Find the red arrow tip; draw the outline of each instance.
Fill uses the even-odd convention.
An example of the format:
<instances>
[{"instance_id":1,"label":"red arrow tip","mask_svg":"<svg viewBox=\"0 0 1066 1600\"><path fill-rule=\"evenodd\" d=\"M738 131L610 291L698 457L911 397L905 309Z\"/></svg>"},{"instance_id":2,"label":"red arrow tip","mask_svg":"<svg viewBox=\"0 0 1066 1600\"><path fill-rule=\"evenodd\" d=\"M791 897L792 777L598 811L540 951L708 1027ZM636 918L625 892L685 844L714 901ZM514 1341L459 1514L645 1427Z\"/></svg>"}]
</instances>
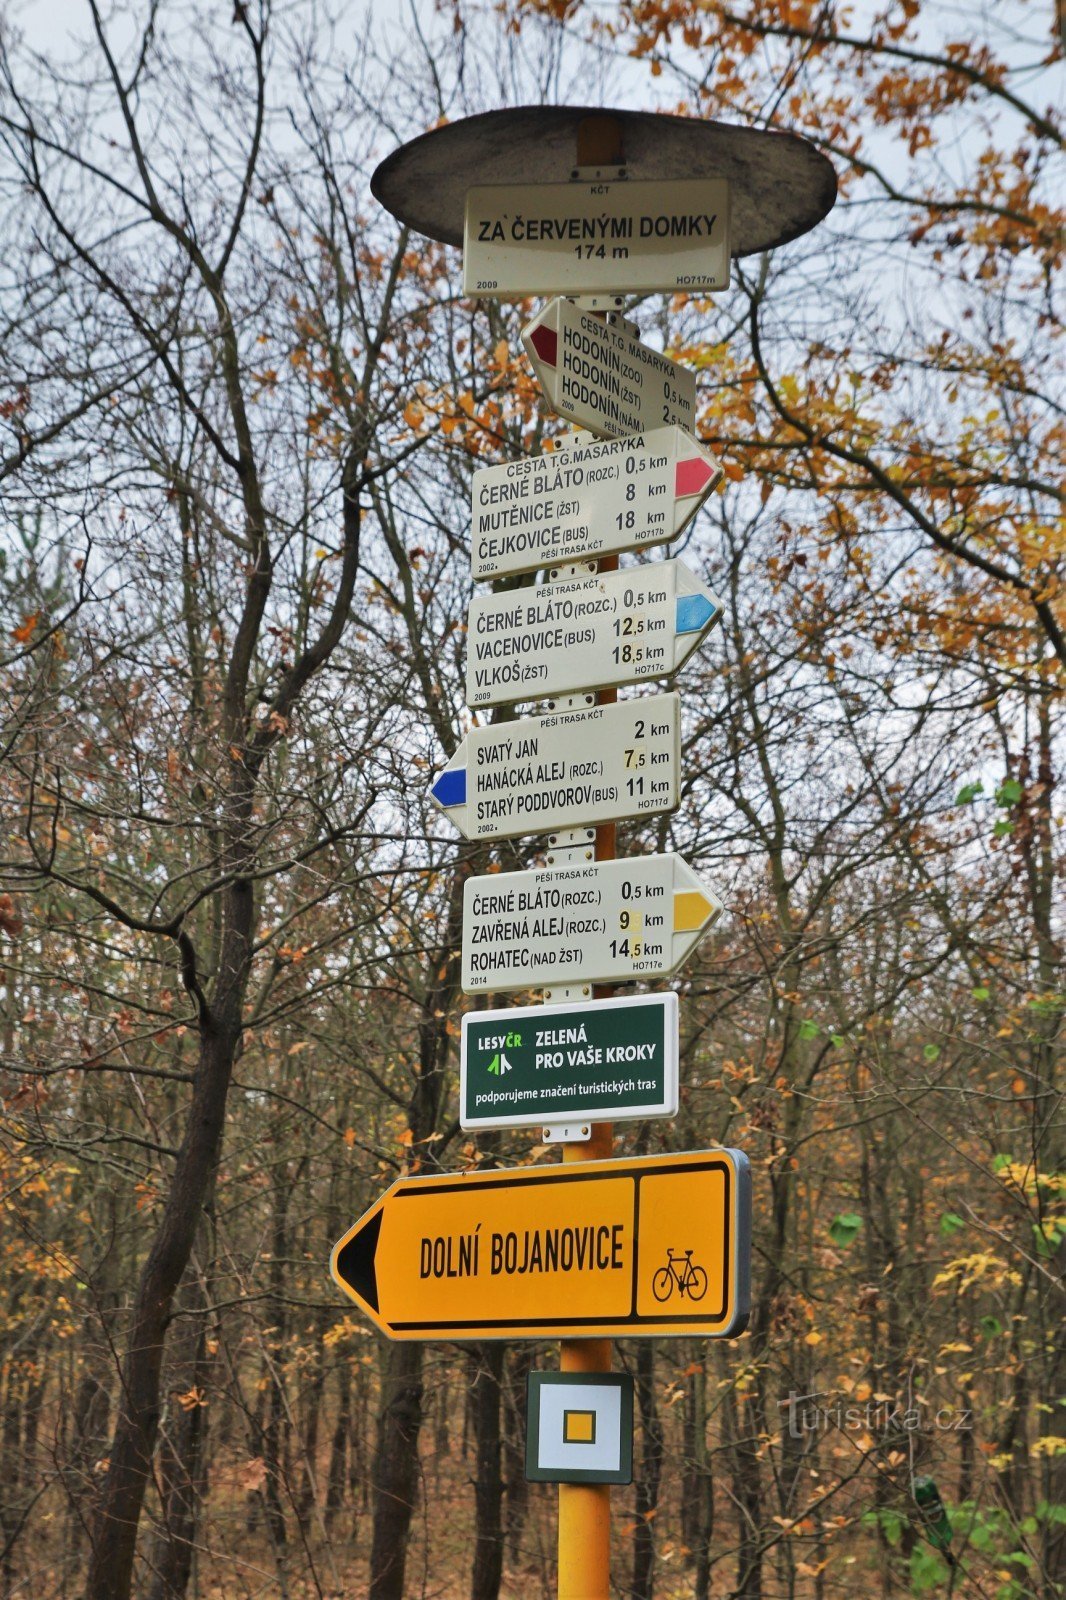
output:
<instances>
[{"instance_id":1,"label":"red arrow tip","mask_svg":"<svg viewBox=\"0 0 1066 1600\"><path fill-rule=\"evenodd\" d=\"M535 328L529 337L530 343L544 364L551 367L557 367L558 333L542 323Z\"/></svg>"},{"instance_id":2,"label":"red arrow tip","mask_svg":"<svg viewBox=\"0 0 1066 1600\"><path fill-rule=\"evenodd\" d=\"M721 475L721 470L716 464L711 465L700 456L677 462L675 472L675 497L682 498L699 493L708 485L716 481Z\"/></svg>"}]
</instances>

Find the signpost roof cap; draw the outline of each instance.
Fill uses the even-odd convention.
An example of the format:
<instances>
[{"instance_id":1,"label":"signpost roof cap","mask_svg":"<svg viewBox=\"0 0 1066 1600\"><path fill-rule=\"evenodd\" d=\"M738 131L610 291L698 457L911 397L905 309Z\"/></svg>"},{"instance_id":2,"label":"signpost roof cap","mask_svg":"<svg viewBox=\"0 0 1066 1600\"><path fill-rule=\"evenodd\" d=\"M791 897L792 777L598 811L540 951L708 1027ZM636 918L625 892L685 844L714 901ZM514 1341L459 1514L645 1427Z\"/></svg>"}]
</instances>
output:
<instances>
[{"instance_id":1,"label":"signpost roof cap","mask_svg":"<svg viewBox=\"0 0 1066 1600\"><path fill-rule=\"evenodd\" d=\"M800 237L824 218L836 201L837 181L834 166L813 144L796 134L643 111L575 106L539 105L490 111L438 127L402 145L378 165L371 179L372 194L398 219L416 231L447 244L462 247L467 190L478 185L569 182L575 167L579 131L592 119L601 124L609 118L619 127L627 177L663 183L692 178L725 178L731 186L731 254L745 257Z\"/></svg>"}]
</instances>

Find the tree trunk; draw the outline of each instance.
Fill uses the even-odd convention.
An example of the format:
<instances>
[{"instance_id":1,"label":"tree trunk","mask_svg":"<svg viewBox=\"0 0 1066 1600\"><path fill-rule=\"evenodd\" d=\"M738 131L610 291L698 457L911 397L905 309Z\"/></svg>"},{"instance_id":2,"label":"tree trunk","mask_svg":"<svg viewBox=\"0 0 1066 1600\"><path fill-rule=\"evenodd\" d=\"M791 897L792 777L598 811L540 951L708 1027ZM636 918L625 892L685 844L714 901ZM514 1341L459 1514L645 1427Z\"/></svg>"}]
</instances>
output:
<instances>
[{"instance_id":1,"label":"tree trunk","mask_svg":"<svg viewBox=\"0 0 1066 1600\"><path fill-rule=\"evenodd\" d=\"M110 1399L108 1392L92 1373L84 1373L75 1390L71 1451L65 1474L70 1506L69 1553L72 1566L77 1569L83 1532L95 1511L97 1498L97 1482L94 1465L106 1454Z\"/></svg>"},{"instance_id":2,"label":"tree trunk","mask_svg":"<svg viewBox=\"0 0 1066 1600\"><path fill-rule=\"evenodd\" d=\"M302 1433L303 1461L301 1486L297 1502L297 1514L303 1529L309 1526L315 1506L317 1493L317 1465L319 1430L326 1371L326 1351L323 1340L326 1329L326 1311L320 1311L316 1319L316 1363L307 1392Z\"/></svg>"},{"instance_id":3,"label":"tree trunk","mask_svg":"<svg viewBox=\"0 0 1066 1600\"><path fill-rule=\"evenodd\" d=\"M173 1298L186 1268L219 1153L228 1090L240 1035L240 1019L253 910L251 886L238 882L229 891L236 928L225 942L221 969L229 976L229 993L215 1020L204 1023L197 1071L187 1125L161 1220L138 1283L121 1374L119 1408L106 1476L92 1536L93 1545L85 1591L86 1600L129 1600L139 1521L157 1437L160 1405L160 1380L165 1338Z\"/></svg>"},{"instance_id":4,"label":"tree trunk","mask_svg":"<svg viewBox=\"0 0 1066 1600\"><path fill-rule=\"evenodd\" d=\"M263 1334L266 1351L264 1377L267 1387L267 1416L262 1438L261 1452L266 1471L263 1487L263 1499L268 1530L276 1561L282 1564L287 1543L287 1531L281 1486L287 1479L282 1459L282 1440L286 1422L282 1391L283 1375L280 1364L286 1333L287 1311L284 1296L284 1265L288 1250L289 1173L283 1164L275 1170L272 1200L271 1254L269 1279L270 1293L267 1310L269 1334Z\"/></svg>"},{"instance_id":5,"label":"tree trunk","mask_svg":"<svg viewBox=\"0 0 1066 1600\"><path fill-rule=\"evenodd\" d=\"M418 1441L422 1418L423 1383L422 1374L424 1346L418 1342L397 1342L387 1347L382 1400L372 1477L373 1529L368 1600L402 1600L408 1539L416 1499L418 1475Z\"/></svg>"},{"instance_id":6,"label":"tree trunk","mask_svg":"<svg viewBox=\"0 0 1066 1600\"><path fill-rule=\"evenodd\" d=\"M476 1511L475 1542L471 1587L471 1600L498 1600L503 1567L503 1542L502 1519L503 1482L501 1466L501 1385L507 1346L496 1341L478 1345L474 1353L474 1376L472 1386L472 1409L476 1442L475 1504Z\"/></svg>"},{"instance_id":7,"label":"tree trunk","mask_svg":"<svg viewBox=\"0 0 1066 1600\"><path fill-rule=\"evenodd\" d=\"M3 1479L0 1485L0 1534L3 1556L0 1566L0 1595L6 1600L11 1594L15 1584L14 1552L17 1541L16 1532L20 1514L22 1464L20 1444L21 1436L21 1401L23 1386L23 1375L14 1363L9 1363L4 1384L2 1425L0 1432L4 1465Z\"/></svg>"},{"instance_id":8,"label":"tree trunk","mask_svg":"<svg viewBox=\"0 0 1066 1600\"><path fill-rule=\"evenodd\" d=\"M355 1368L353 1378L355 1393L355 1413L349 1444L349 1491L353 1501L357 1495L360 1508L365 1514L370 1508L370 1424L369 1387L367 1370L361 1365Z\"/></svg>"},{"instance_id":9,"label":"tree trunk","mask_svg":"<svg viewBox=\"0 0 1066 1600\"><path fill-rule=\"evenodd\" d=\"M706 1437L707 1424L705 1351L701 1344L693 1361L696 1370L686 1391L684 1418L684 1438L685 1442L681 1516L683 1539L689 1551L689 1563L694 1575L693 1600L710 1600L710 1546L714 1525L713 1479Z\"/></svg>"},{"instance_id":10,"label":"tree trunk","mask_svg":"<svg viewBox=\"0 0 1066 1600\"><path fill-rule=\"evenodd\" d=\"M636 1394L641 1422L642 1447L635 1496L636 1525L634 1539L632 1594L635 1600L652 1600L654 1589L656 1543L654 1521L658 1508L663 1460L663 1433L655 1395L655 1343L651 1338L637 1341Z\"/></svg>"},{"instance_id":11,"label":"tree trunk","mask_svg":"<svg viewBox=\"0 0 1066 1600\"><path fill-rule=\"evenodd\" d=\"M503 1450L507 1499L506 1520L506 1542L512 1564L518 1564L521 1557L524 1528L529 1504L528 1481L525 1475L525 1445L527 1422L526 1392L528 1375L535 1365L537 1350L535 1345L522 1343L514 1347L504 1397L505 1425Z\"/></svg>"},{"instance_id":12,"label":"tree trunk","mask_svg":"<svg viewBox=\"0 0 1066 1600\"><path fill-rule=\"evenodd\" d=\"M207 1405L193 1403L185 1406L176 1403L170 1426L163 1435L160 1461L163 1501L163 1527L157 1539L153 1562L154 1573L147 1600L183 1600L192 1571L198 1513L204 1490L204 1461L208 1415ZM182 1357L175 1369L173 1391L206 1396L211 1360L207 1353L206 1325L203 1316L190 1319Z\"/></svg>"},{"instance_id":13,"label":"tree trunk","mask_svg":"<svg viewBox=\"0 0 1066 1600\"><path fill-rule=\"evenodd\" d=\"M328 1472L325 1511L325 1524L327 1532L331 1532L334 1521L344 1502L347 1454L350 1447L351 1418L351 1376L349 1363L345 1360L341 1364L339 1371L340 1394L335 1424L332 1437Z\"/></svg>"},{"instance_id":14,"label":"tree trunk","mask_svg":"<svg viewBox=\"0 0 1066 1600\"><path fill-rule=\"evenodd\" d=\"M387 1352L373 1471L373 1522L369 1600L402 1600L407 1545L419 1473L418 1443L423 1416L423 1346L417 1342L392 1344ZM430 952L429 979L420 1010L418 1063L408 1109L412 1149L423 1153L417 1158L422 1171L433 1166L433 1146L427 1143L439 1120L446 1084L451 1042L446 1023L459 991L464 886L481 847L462 846L450 888L449 900L440 947Z\"/></svg>"},{"instance_id":15,"label":"tree trunk","mask_svg":"<svg viewBox=\"0 0 1066 1600\"><path fill-rule=\"evenodd\" d=\"M729 1384L723 1392L722 1413L728 1427L734 1500L738 1517L737 1574L732 1600L762 1600L762 1542L761 1533L762 1499L762 1481L757 1439L750 1406L743 1421L733 1386Z\"/></svg>"}]
</instances>

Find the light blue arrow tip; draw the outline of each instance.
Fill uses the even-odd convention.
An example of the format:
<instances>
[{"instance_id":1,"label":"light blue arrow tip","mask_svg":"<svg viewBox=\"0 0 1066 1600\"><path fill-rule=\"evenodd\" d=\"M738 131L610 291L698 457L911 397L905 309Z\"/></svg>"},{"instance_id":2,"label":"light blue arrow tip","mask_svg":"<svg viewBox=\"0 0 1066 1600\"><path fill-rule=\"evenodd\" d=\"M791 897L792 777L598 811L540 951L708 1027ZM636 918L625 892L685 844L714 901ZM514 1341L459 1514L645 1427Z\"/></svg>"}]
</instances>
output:
<instances>
[{"instance_id":1,"label":"light blue arrow tip","mask_svg":"<svg viewBox=\"0 0 1066 1600\"><path fill-rule=\"evenodd\" d=\"M465 804L466 800L466 768L454 768L443 771L431 787L431 795L441 807L448 808Z\"/></svg>"},{"instance_id":2,"label":"light blue arrow tip","mask_svg":"<svg viewBox=\"0 0 1066 1600\"><path fill-rule=\"evenodd\" d=\"M675 629L678 634L701 631L716 617L718 608L704 595L698 593L678 597L676 601L676 616Z\"/></svg>"}]
</instances>

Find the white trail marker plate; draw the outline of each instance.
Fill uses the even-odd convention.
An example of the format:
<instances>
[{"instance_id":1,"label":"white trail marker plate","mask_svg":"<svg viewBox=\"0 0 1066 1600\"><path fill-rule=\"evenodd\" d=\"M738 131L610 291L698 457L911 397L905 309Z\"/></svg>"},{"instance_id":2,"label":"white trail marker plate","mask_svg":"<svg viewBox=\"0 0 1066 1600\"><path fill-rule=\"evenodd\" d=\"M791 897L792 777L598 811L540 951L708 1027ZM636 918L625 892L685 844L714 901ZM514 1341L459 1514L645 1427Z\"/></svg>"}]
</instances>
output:
<instances>
[{"instance_id":1,"label":"white trail marker plate","mask_svg":"<svg viewBox=\"0 0 1066 1600\"><path fill-rule=\"evenodd\" d=\"M669 975L680 967L725 906L717 892L702 882L679 855L668 854L470 878L464 889L462 987L465 993L503 992L532 987L652 980Z\"/></svg>"},{"instance_id":2,"label":"white trail marker plate","mask_svg":"<svg viewBox=\"0 0 1066 1600\"><path fill-rule=\"evenodd\" d=\"M630 180L474 187L467 194L464 235L464 294L503 298L556 293L632 294L662 291L700 294L729 286L729 191L724 179L687 179L668 182Z\"/></svg>"},{"instance_id":3,"label":"white trail marker plate","mask_svg":"<svg viewBox=\"0 0 1066 1600\"><path fill-rule=\"evenodd\" d=\"M675 810L678 803L680 760L680 702L677 694L666 694L472 729L429 791L433 801L467 838L499 838L577 827L589 827L615 820Z\"/></svg>"},{"instance_id":4,"label":"white trail marker plate","mask_svg":"<svg viewBox=\"0 0 1066 1600\"><path fill-rule=\"evenodd\" d=\"M616 438L673 423L695 432L695 373L647 346L619 325L603 322L565 298L556 298L522 330L522 340L550 406L556 414L601 436Z\"/></svg>"},{"instance_id":5,"label":"white trail marker plate","mask_svg":"<svg viewBox=\"0 0 1066 1600\"><path fill-rule=\"evenodd\" d=\"M476 472L473 479L471 551L474 580L485 580L563 563L644 548L671 540L679 534L723 476L718 458L681 428L673 424L612 441L588 440L546 455L525 458Z\"/></svg>"},{"instance_id":6,"label":"white trail marker plate","mask_svg":"<svg viewBox=\"0 0 1066 1600\"><path fill-rule=\"evenodd\" d=\"M670 559L606 574L575 578L473 599L468 616L467 703L472 707L532 700L563 694L619 686L673 675L723 614L720 601L679 561Z\"/></svg>"}]
</instances>

